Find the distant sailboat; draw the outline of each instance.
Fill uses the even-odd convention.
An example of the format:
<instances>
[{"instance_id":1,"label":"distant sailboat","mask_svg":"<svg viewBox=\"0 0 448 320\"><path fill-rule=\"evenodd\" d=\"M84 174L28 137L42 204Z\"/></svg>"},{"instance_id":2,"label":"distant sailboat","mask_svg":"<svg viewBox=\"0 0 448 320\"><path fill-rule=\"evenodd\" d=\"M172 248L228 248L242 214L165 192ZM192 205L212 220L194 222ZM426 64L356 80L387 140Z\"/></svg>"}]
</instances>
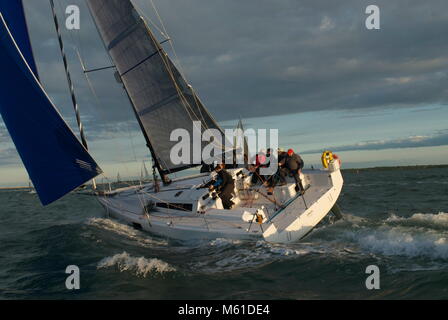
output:
<instances>
[{"instance_id":1,"label":"distant sailboat","mask_svg":"<svg viewBox=\"0 0 448 320\"><path fill-rule=\"evenodd\" d=\"M247 137L243 136L243 141L239 141L236 135L233 142L233 143L235 150L242 150L242 154L244 158L244 163L247 164L249 163L249 148L248 144ZM242 133L244 132L244 128L242 119L240 119L237 125L236 130L240 130L241 134Z\"/></svg>"},{"instance_id":2,"label":"distant sailboat","mask_svg":"<svg viewBox=\"0 0 448 320\"><path fill-rule=\"evenodd\" d=\"M146 166L145 161L143 161L142 164L140 179L141 182L146 182L150 181L151 178Z\"/></svg>"},{"instance_id":3,"label":"distant sailboat","mask_svg":"<svg viewBox=\"0 0 448 320\"><path fill-rule=\"evenodd\" d=\"M204 183L213 178L209 172L185 178L174 179L169 175L198 166L173 163L169 152L176 143L170 140L172 130L182 128L192 135L200 129L213 129L224 132L205 107L192 87L186 82L131 1L127 0L86 0L96 26L117 71L116 75L128 96L162 184L157 179L141 185L97 193L98 199L110 216L152 233L178 239L230 238L241 239L264 239L271 242L292 242L302 239L333 209L341 192L343 181L338 161L334 160L328 151L323 158L324 170L304 170L301 179L307 193L297 191L293 178L288 177L287 185L276 187L271 197L263 185L251 186L249 172L243 168L229 170L235 181L235 186L232 209L224 209L221 199L204 187ZM48 204L100 174L101 170L89 154L82 133L81 144L62 119L46 95L37 78L28 37L23 31L24 17L20 17L22 29L8 25L8 15L13 15L13 19L18 19L17 13L8 3L21 4L19 0L1 1L2 22L0 28L0 62L5 73L13 76L0 89L0 111L43 204ZM74 104L81 133L82 128L75 99ZM192 122L199 122L202 128L195 127ZM149 176L145 166L142 176ZM59 33L62 54L63 50L62 39ZM72 83L67 69L68 83ZM58 28L57 18L54 14L56 28ZM118 173L117 182L122 181ZM242 147L246 153L246 143Z\"/></svg>"},{"instance_id":4,"label":"distant sailboat","mask_svg":"<svg viewBox=\"0 0 448 320\"><path fill-rule=\"evenodd\" d=\"M32 182L30 179L28 184L29 188L29 192L27 193L32 194L36 194L36 191L33 185L32 186Z\"/></svg>"}]
</instances>

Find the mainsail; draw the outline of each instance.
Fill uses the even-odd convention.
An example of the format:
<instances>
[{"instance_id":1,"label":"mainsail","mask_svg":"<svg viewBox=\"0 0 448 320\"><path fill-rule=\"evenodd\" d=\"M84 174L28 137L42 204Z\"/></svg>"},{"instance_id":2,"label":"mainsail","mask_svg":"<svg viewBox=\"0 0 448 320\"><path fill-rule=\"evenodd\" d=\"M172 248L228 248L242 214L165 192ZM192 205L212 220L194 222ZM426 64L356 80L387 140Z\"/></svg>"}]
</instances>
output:
<instances>
[{"instance_id":1,"label":"mainsail","mask_svg":"<svg viewBox=\"0 0 448 320\"><path fill-rule=\"evenodd\" d=\"M193 121L199 121L203 129L217 129L222 132L218 125L203 105L191 87L181 75L142 18L129 0L87 0L88 5L106 48L115 64L120 77L132 103L135 113L159 171L163 175L179 171L195 165L175 164L170 160L170 151L177 142L170 141L170 136L174 129L186 129L192 139L194 131L202 129L193 126Z\"/></svg>"},{"instance_id":2,"label":"mainsail","mask_svg":"<svg viewBox=\"0 0 448 320\"><path fill-rule=\"evenodd\" d=\"M2 15L4 6L0 15L0 65L2 72L0 79L0 112L19 154L27 170L41 201L45 205L49 204L100 174L101 170L64 121L53 105L33 73L29 63L25 58L14 38L15 30L10 31ZM13 3L16 1L8 0L1 3ZM18 30L24 30L22 25Z\"/></svg>"}]
</instances>

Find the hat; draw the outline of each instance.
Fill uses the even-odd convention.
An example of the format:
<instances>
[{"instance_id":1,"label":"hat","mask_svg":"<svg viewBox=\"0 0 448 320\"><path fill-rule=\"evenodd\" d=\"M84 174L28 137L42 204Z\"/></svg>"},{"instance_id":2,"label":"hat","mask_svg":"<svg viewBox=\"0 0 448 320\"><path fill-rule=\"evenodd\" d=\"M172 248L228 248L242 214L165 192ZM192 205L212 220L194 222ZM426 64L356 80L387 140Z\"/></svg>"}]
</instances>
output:
<instances>
[{"instance_id":1,"label":"hat","mask_svg":"<svg viewBox=\"0 0 448 320\"><path fill-rule=\"evenodd\" d=\"M293 149L289 149L288 151L288 155L290 155L294 154L294 150Z\"/></svg>"}]
</instances>

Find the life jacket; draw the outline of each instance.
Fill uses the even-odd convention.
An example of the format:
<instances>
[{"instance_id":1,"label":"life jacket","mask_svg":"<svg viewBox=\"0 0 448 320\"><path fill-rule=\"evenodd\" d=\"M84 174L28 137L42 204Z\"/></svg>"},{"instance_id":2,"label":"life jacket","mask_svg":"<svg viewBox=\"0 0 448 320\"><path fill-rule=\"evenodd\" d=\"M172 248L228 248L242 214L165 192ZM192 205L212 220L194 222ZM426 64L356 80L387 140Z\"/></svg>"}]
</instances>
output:
<instances>
[{"instance_id":1,"label":"life jacket","mask_svg":"<svg viewBox=\"0 0 448 320\"><path fill-rule=\"evenodd\" d=\"M257 167L266 165L266 161L267 159L265 155L263 154L258 154L256 157L256 165Z\"/></svg>"}]
</instances>

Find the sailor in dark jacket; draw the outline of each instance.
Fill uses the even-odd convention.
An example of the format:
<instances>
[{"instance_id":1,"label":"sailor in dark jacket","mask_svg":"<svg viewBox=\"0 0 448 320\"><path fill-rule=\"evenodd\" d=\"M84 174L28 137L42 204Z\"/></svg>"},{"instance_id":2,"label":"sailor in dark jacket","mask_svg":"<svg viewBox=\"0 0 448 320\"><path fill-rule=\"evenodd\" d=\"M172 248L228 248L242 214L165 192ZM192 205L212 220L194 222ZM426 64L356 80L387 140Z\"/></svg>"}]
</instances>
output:
<instances>
[{"instance_id":1,"label":"sailor in dark jacket","mask_svg":"<svg viewBox=\"0 0 448 320\"><path fill-rule=\"evenodd\" d=\"M287 183L286 178L287 175L288 177L289 170L287 169L286 164L288 158L288 154L283 149L279 149L278 152L278 164L279 168L277 174L277 178L279 181L281 185L283 185Z\"/></svg>"},{"instance_id":2,"label":"sailor in dark jacket","mask_svg":"<svg viewBox=\"0 0 448 320\"><path fill-rule=\"evenodd\" d=\"M212 190L217 190L218 194L222 201L224 209L231 209L234 204L231 200L232 196L234 192L235 185L234 180L231 175L225 168L225 164L220 164L215 168L215 172L217 172L217 177L215 181L210 188Z\"/></svg>"},{"instance_id":3,"label":"sailor in dark jacket","mask_svg":"<svg viewBox=\"0 0 448 320\"><path fill-rule=\"evenodd\" d=\"M301 192L304 193L304 189L300 177L301 170L302 170L304 166L304 162L302 158L291 149L289 149L288 152L288 157L287 157L285 162L285 166L289 172L289 174L293 176L295 180L296 184L296 190Z\"/></svg>"}]
</instances>

